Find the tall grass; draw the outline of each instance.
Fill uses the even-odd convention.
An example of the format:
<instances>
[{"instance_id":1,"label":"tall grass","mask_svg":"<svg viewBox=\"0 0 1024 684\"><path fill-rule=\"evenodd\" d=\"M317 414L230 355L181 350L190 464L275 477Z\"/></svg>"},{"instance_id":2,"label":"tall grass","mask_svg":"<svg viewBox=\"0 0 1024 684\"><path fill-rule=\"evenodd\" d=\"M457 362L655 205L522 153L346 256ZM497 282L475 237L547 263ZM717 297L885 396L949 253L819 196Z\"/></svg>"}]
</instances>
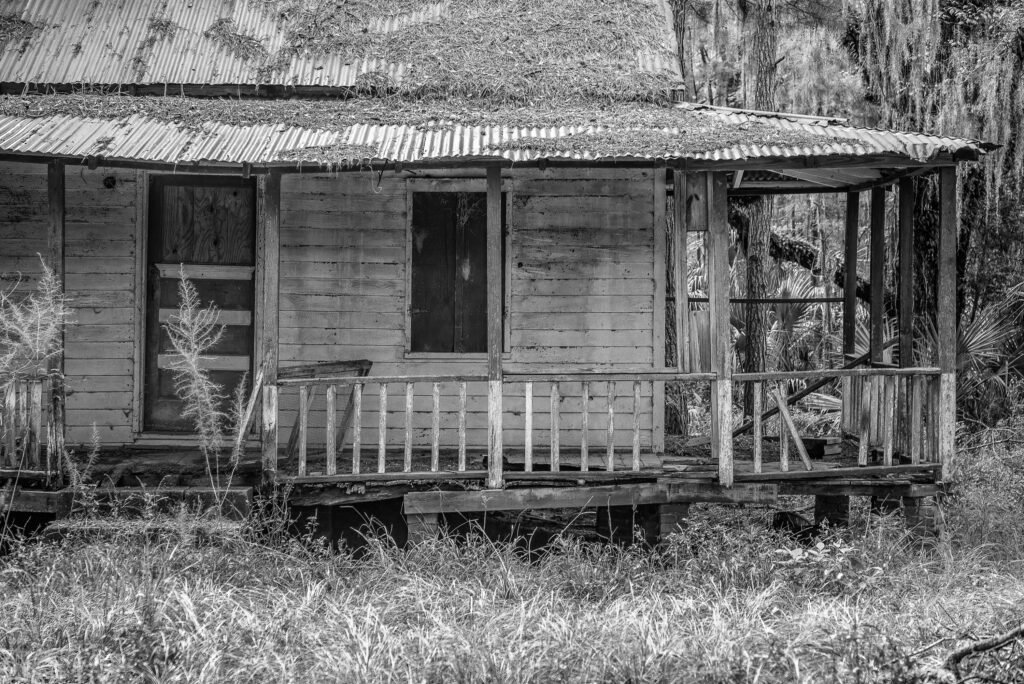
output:
<instances>
[{"instance_id":1,"label":"tall grass","mask_svg":"<svg viewBox=\"0 0 1024 684\"><path fill-rule=\"evenodd\" d=\"M34 290L25 292L21 288L24 281L20 279L10 288L0 291L0 384L14 379L49 372L49 362L62 351L62 330L71 315L59 280L54 272L41 258L41 275Z\"/></svg>"},{"instance_id":2,"label":"tall grass","mask_svg":"<svg viewBox=\"0 0 1024 684\"><path fill-rule=\"evenodd\" d=\"M459 543L448 537L401 551L386 538L371 536L364 554L334 553L310 540L266 534L268 520L253 521L237 529L199 534L212 523L183 513L171 518L152 517L109 527L104 535L69 536L59 542L22 543L0 563L0 669L10 681L141 681L186 682L312 681L705 682L790 682L949 681L940 664L953 646L1001 630L1024 609L1021 520L993 513L987 524L1000 527L998 550L965 522L986 515L984 490L1008 472L983 470L949 502L953 550L946 555L914 543L898 518L869 518L866 505L855 507L852 530L828 532L817 546L805 547L765 529L763 512L696 506L690 522L657 551L591 545L566 536L542 559L531 563L511 547L475 535ZM1014 682L1024 664L1018 648L964 662L964 676L991 676ZM1020 451L1004 459L1024 460Z\"/></svg>"}]
</instances>

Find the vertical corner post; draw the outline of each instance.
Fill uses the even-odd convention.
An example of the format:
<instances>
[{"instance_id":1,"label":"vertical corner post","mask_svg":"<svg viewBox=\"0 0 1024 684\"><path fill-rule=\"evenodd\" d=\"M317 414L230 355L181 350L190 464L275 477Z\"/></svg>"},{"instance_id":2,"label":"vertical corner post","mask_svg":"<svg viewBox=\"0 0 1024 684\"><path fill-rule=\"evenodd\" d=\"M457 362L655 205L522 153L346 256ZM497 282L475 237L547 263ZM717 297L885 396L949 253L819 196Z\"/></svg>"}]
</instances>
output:
<instances>
[{"instance_id":1,"label":"vertical corner post","mask_svg":"<svg viewBox=\"0 0 1024 684\"><path fill-rule=\"evenodd\" d=\"M708 234L709 291L711 351L711 370L715 377L712 386L712 432L711 436L712 456L718 461L720 485L731 488L733 482L732 417L732 347L730 329L729 294L730 274L728 253L730 233L728 222L727 191L726 177L724 173L707 172L706 177L707 188Z\"/></svg>"},{"instance_id":2,"label":"vertical corner post","mask_svg":"<svg viewBox=\"0 0 1024 684\"><path fill-rule=\"evenodd\" d=\"M673 228L673 245L672 262L675 304L674 311L674 320L676 351L676 370L682 373L689 372L689 334L687 318L688 314L687 261L686 190L686 173L676 168L673 172L674 193L673 198L674 215Z\"/></svg>"},{"instance_id":3,"label":"vertical corner post","mask_svg":"<svg viewBox=\"0 0 1024 684\"><path fill-rule=\"evenodd\" d=\"M914 300L913 276L914 256L913 250L914 236L914 218L915 192L913 180L908 177L899 181L899 239L899 284L898 297L899 319L899 364L902 368L915 366L913 355Z\"/></svg>"},{"instance_id":4,"label":"vertical corner post","mask_svg":"<svg viewBox=\"0 0 1024 684\"><path fill-rule=\"evenodd\" d=\"M860 193L854 192L848 192L846 198L844 261L845 273L843 311L843 352L848 357L852 357L855 353L857 294L857 265Z\"/></svg>"},{"instance_id":5,"label":"vertical corner post","mask_svg":"<svg viewBox=\"0 0 1024 684\"><path fill-rule=\"evenodd\" d=\"M956 387L957 301L956 294L957 272L958 204L957 167L943 167L940 171L940 204L937 279L936 290L937 294L936 321L938 347L937 354L937 364L941 374L939 380L938 431L938 459L942 466L941 477L946 480L955 449L956 415Z\"/></svg>"},{"instance_id":6,"label":"vertical corner post","mask_svg":"<svg viewBox=\"0 0 1024 684\"><path fill-rule=\"evenodd\" d=\"M63 160L51 159L47 166L48 214L47 251L47 264L56 277L62 295L66 292L65 245L66 235L65 184L65 168ZM53 443L48 445L46 469L48 480L52 477L59 481L63 470L60 461L63 457L65 437L64 402L64 364L65 332L63 324L58 334L58 351L49 361L47 370L51 379L51 414ZM35 438L37 445L40 438L38 430Z\"/></svg>"},{"instance_id":7,"label":"vertical corner post","mask_svg":"<svg viewBox=\"0 0 1024 684\"><path fill-rule=\"evenodd\" d=\"M487 480L488 488L503 488L503 406L502 349L503 345L502 312L503 299L502 290L502 239L501 167L497 165L487 166L487 200L486 229L487 241L487 342L488 368L488 471Z\"/></svg>"},{"instance_id":8,"label":"vertical corner post","mask_svg":"<svg viewBox=\"0 0 1024 684\"><path fill-rule=\"evenodd\" d=\"M260 326L259 333L264 365L263 418L262 445L263 480L266 486L276 483L278 448L278 389L277 385L279 338L279 294L281 174L276 170L271 170L264 176L262 185L259 240L261 258L257 271L260 275Z\"/></svg>"},{"instance_id":9,"label":"vertical corner post","mask_svg":"<svg viewBox=\"0 0 1024 684\"><path fill-rule=\"evenodd\" d=\"M870 286L871 290L870 313L870 364L881 363L883 359L884 337L884 277L885 255L885 188L878 187L871 190L870 224Z\"/></svg>"}]
</instances>

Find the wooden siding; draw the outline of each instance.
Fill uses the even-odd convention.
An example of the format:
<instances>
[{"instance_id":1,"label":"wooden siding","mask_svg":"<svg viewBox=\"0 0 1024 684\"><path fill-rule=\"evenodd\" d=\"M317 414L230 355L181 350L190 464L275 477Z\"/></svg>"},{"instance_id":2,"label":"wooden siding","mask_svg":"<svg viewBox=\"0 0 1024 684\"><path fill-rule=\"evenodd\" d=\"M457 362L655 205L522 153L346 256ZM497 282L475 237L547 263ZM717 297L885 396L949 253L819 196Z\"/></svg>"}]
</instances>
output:
<instances>
[{"instance_id":1,"label":"wooden siding","mask_svg":"<svg viewBox=\"0 0 1024 684\"><path fill-rule=\"evenodd\" d=\"M655 316L654 171L528 170L505 171L503 186L507 198L510 346L505 362L542 368L545 364L593 366L648 366L655 363L653 324ZM482 355L421 358L406 353L407 185L403 177L387 176L379 182L367 174L287 175L282 182L280 364L367 358L374 363L372 375L461 373L486 373L486 360ZM561 386L562 446L577 447L580 437L581 387L577 382ZM486 384L481 382L469 385L467 425L470 446L486 445ZM523 385L506 387L504 419L506 445L523 444ZM596 383L591 387L590 449L603 447L607 423L606 384ZM615 401L616 443L628 447L632 422L632 386L618 382ZM534 443L540 447L549 440L550 384L534 383ZM427 446L431 422L431 386L420 382L414 403L414 442ZM456 445L457 384L442 383L441 444ZM404 438L405 388L391 387L388 396L388 443L399 446ZM363 445L376 443L378 395L370 386L363 399ZM651 445L653 400L650 384L644 383L641 405L644 445ZM281 424L286 433L296 417L297 389L281 393ZM322 442L323 395L313 402L310 438Z\"/></svg>"},{"instance_id":2,"label":"wooden siding","mask_svg":"<svg viewBox=\"0 0 1024 684\"><path fill-rule=\"evenodd\" d=\"M653 329L658 307L655 291L657 264L654 170L505 170L502 190L507 193L509 329L505 362L540 370L547 364L613 368L659 365ZM485 355L442 358L413 358L406 353L407 179L359 173L332 175L285 175L281 181L280 364L363 358L374 361L373 374L486 373ZM75 166L67 168L67 287L74 314L67 334L68 442L88 443L94 421L104 444L129 443L135 435L137 309L138 218L144 211L143 172L102 168L94 171ZM6 164L0 167L0 273L20 271L31 280L39 273L37 253L46 255L46 165ZM562 447L579 446L581 386L568 382L560 388ZM467 425L469 445L476 448L486 444L486 383L469 385ZM590 390L589 447L599 454L607 432L606 383L594 383ZM523 443L523 385L507 385L504 416L506 444L516 447ZM632 383L619 382L614 402L617 446L628 448L632 423ZM534 383L534 444L541 449L549 440L550 384ZM414 437L417 447L429 444L431 385L423 382L416 387ZM442 384L441 443L456 445L457 384ZM405 388L391 387L389 394L389 443L400 446L404 436ZM363 449L376 444L376 387L369 387L363 402ZM644 382L641 404L642 443L650 446L656 425L652 413L658 395ZM310 424L310 443L322 442L324 396L317 396ZM296 397L286 390L281 396L283 441L295 417ZM338 394L339 413L347 394Z\"/></svg>"},{"instance_id":3,"label":"wooden siding","mask_svg":"<svg viewBox=\"0 0 1024 684\"><path fill-rule=\"evenodd\" d=\"M66 191L66 290L71 310L71 322L66 331L65 365L68 391L66 416L69 444L90 442L93 422L103 443L127 443L132 437L135 328L136 170L67 168L65 175ZM47 215L46 166L41 164L5 164L0 169L0 273L21 272L26 279L25 287L33 286L40 272L38 253L46 256Z\"/></svg>"}]
</instances>

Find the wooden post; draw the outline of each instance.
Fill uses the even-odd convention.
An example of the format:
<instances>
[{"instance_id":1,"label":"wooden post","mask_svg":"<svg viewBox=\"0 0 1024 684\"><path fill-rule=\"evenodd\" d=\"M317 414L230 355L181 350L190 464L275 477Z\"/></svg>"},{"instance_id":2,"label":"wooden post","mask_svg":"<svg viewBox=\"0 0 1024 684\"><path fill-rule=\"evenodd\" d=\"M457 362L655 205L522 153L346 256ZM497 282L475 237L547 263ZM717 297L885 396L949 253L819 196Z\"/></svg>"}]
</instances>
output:
<instances>
[{"instance_id":1,"label":"wooden post","mask_svg":"<svg viewBox=\"0 0 1024 684\"><path fill-rule=\"evenodd\" d=\"M487 487L494 489L503 487L503 383L501 361L503 344L502 315L503 301L502 232L501 171L500 165L487 166L487 328L488 362L488 472Z\"/></svg>"},{"instance_id":2,"label":"wooden post","mask_svg":"<svg viewBox=\"0 0 1024 684\"><path fill-rule=\"evenodd\" d=\"M762 416L763 400L763 395L762 384L759 382L755 382L753 392L753 460L753 468L755 473L762 473L763 445Z\"/></svg>"},{"instance_id":3,"label":"wooden post","mask_svg":"<svg viewBox=\"0 0 1024 684\"><path fill-rule=\"evenodd\" d=\"M533 382L527 381L524 386L524 470L531 473L533 469Z\"/></svg>"},{"instance_id":4,"label":"wooden post","mask_svg":"<svg viewBox=\"0 0 1024 684\"><path fill-rule=\"evenodd\" d=\"M48 265L53 271L57 279L62 294L66 292L65 244L66 234L65 215L65 170L63 161L55 159L48 162L48 201L49 215L47 239L48 247ZM48 444L46 468L48 482L62 480L62 464L65 436L64 403L64 326L62 325L58 335L59 343L57 353L50 359L49 368L51 375L51 405L54 443ZM57 462L52 462L55 455Z\"/></svg>"},{"instance_id":5,"label":"wooden post","mask_svg":"<svg viewBox=\"0 0 1024 684\"><path fill-rule=\"evenodd\" d=\"M870 314L870 362L874 364L882 363L884 340L884 282L885 248L885 189L878 187L871 190L870 237L870 285L871 291Z\"/></svg>"},{"instance_id":6,"label":"wooden post","mask_svg":"<svg viewBox=\"0 0 1024 684\"><path fill-rule=\"evenodd\" d=\"M260 234L262 261L258 266L261 275L260 310L261 328L259 332L263 351L264 391L262 450L263 454L264 484L272 485L276 482L278 439L278 419L277 415L278 393L277 382L279 351L279 284L280 262L280 201L281 175L279 171L271 170L265 176L262 183L261 226Z\"/></svg>"},{"instance_id":7,"label":"wooden post","mask_svg":"<svg viewBox=\"0 0 1024 684\"><path fill-rule=\"evenodd\" d=\"M686 269L687 263L686 194L686 174L680 170L673 170L674 192L674 218L672 262L675 300L674 315L676 350L676 367L679 372L689 372L689 365L688 294Z\"/></svg>"},{"instance_id":8,"label":"wooden post","mask_svg":"<svg viewBox=\"0 0 1024 684\"><path fill-rule=\"evenodd\" d=\"M326 417L325 438L326 460L326 475L336 475L336 399L337 387L331 383L326 390Z\"/></svg>"},{"instance_id":9,"label":"wooden post","mask_svg":"<svg viewBox=\"0 0 1024 684\"><path fill-rule=\"evenodd\" d=\"M378 473L384 473L386 469L387 415L387 406L388 384L382 381L379 386L378 413Z\"/></svg>"},{"instance_id":10,"label":"wooden post","mask_svg":"<svg viewBox=\"0 0 1024 684\"><path fill-rule=\"evenodd\" d=\"M616 382L612 380L608 382L607 399L607 411L608 417L606 443L606 471L610 472L614 471L615 450L614 443L615 439L614 434L615 430L614 423L614 402L616 390Z\"/></svg>"},{"instance_id":11,"label":"wooden post","mask_svg":"<svg viewBox=\"0 0 1024 684\"><path fill-rule=\"evenodd\" d=\"M352 458L352 474L359 474L361 470L361 448L362 426L362 407L363 383L357 383L354 385L352 398L353 406L353 435Z\"/></svg>"},{"instance_id":12,"label":"wooden post","mask_svg":"<svg viewBox=\"0 0 1024 684\"><path fill-rule=\"evenodd\" d=\"M730 233L728 218L726 177L724 173L707 172L706 176L707 190L709 290L710 318L711 370L716 377L712 384L712 432L711 437L712 457L718 461L720 485L731 488L733 482L732 423L732 344L730 330L729 294L730 274L728 256Z\"/></svg>"},{"instance_id":13,"label":"wooden post","mask_svg":"<svg viewBox=\"0 0 1024 684\"><path fill-rule=\"evenodd\" d=\"M276 384L265 384L263 389L262 426L262 462L263 482L264 486L273 486L276 482L278 450L277 409L278 399L278 388Z\"/></svg>"},{"instance_id":14,"label":"wooden post","mask_svg":"<svg viewBox=\"0 0 1024 684\"><path fill-rule=\"evenodd\" d=\"M307 448L308 414L310 409L309 400L309 390L307 385L301 385L299 391L299 420L298 443L298 457L297 474L301 477L306 475L307 466L306 462L307 458Z\"/></svg>"},{"instance_id":15,"label":"wooden post","mask_svg":"<svg viewBox=\"0 0 1024 684\"><path fill-rule=\"evenodd\" d=\"M956 286L957 273L956 265L958 230L957 167L945 167L940 170L940 207L937 276L937 309L936 319L938 351L937 364L941 373L939 381L937 456L942 466L941 475L944 480L948 477L950 465L955 452L956 408L956 346L957 342L956 319L957 315Z\"/></svg>"},{"instance_id":16,"label":"wooden post","mask_svg":"<svg viewBox=\"0 0 1024 684\"><path fill-rule=\"evenodd\" d=\"M560 469L560 401L559 382L552 382L550 392L550 470L557 473Z\"/></svg>"},{"instance_id":17,"label":"wooden post","mask_svg":"<svg viewBox=\"0 0 1024 684\"><path fill-rule=\"evenodd\" d=\"M581 405L581 446L580 469L583 473L589 470L588 456L589 446L588 442L589 432L589 403L590 387L589 382L582 382Z\"/></svg>"},{"instance_id":18,"label":"wooden post","mask_svg":"<svg viewBox=\"0 0 1024 684\"><path fill-rule=\"evenodd\" d=\"M915 196L913 180L905 177L899 183L899 272L900 276L898 296L899 304L899 360L901 368L914 366L913 351L913 323L914 311L913 288L913 268L914 212Z\"/></svg>"},{"instance_id":19,"label":"wooden post","mask_svg":"<svg viewBox=\"0 0 1024 684\"><path fill-rule=\"evenodd\" d=\"M414 395L415 385L411 382L406 382L405 391L405 422L403 472L412 472L412 441L414 409Z\"/></svg>"},{"instance_id":20,"label":"wooden post","mask_svg":"<svg viewBox=\"0 0 1024 684\"><path fill-rule=\"evenodd\" d=\"M439 454L440 420L440 383L434 382L432 388L432 411L431 434L431 471L436 473L439 469Z\"/></svg>"},{"instance_id":21,"label":"wooden post","mask_svg":"<svg viewBox=\"0 0 1024 684\"><path fill-rule=\"evenodd\" d=\"M857 294L857 264L860 193L852 192L846 194L845 245L845 273L844 296L843 329L843 352L848 356L852 356L855 352Z\"/></svg>"}]
</instances>

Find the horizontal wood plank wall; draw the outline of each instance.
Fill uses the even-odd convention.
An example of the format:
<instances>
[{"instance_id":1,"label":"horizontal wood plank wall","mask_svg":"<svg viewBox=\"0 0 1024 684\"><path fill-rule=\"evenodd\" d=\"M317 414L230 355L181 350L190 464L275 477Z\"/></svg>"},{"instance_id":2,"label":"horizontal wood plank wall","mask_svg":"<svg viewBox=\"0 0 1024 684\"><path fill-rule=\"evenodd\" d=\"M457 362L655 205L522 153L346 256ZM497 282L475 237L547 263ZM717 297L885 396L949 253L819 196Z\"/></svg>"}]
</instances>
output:
<instances>
[{"instance_id":1,"label":"horizontal wood plank wall","mask_svg":"<svg viewBox=\"0 0 1024 684\"><path fill-rule=\"evenodd\" d=\"M510 351L505 360L517 364L603 366L639 366L653 363L651 328L654 318L652 170L514 170L504 172L503 191L510 192L506 217L511 236ZM372 375L465 373L486 375L486 359L412 359L405 356L406 179L387 173L379 182L375 174L303 175L284 175L282 182L280 365L363 358L373 361ZM562 445L579 446L582 386L578 383L564 383L560 389ZM471 447L486 446L486 382L474 382L468 386L467 439ZM507 386L504 406L505 444L516 448L523 444L523 385ZM415 387L413 438L415 446L429 447L432 416L432 384L420 383ZM441 384L441 446L457 445L458 384ZM604 382L591 386L589 433L591 450L604 446L607 418ZM621 382L614 404L616 443L625 448L631 443L632 388ZM388 396L388 443L399 448L404 442L405 389L391 386ZM550 384L534 383L534 444L548 443ZM369 387L362 399L362 444L377 444L377 388ZM309 444L324 443L325 403L322 391L315 397L309 423ZM286 433L295 420L298 391L292 387L280 395L281 427ZM646 382L641 396L642 443L651 444L653 404L650 387ZM338 392L339 415L349 394Z\"/></svg>"},{"instance_id":2,"label":"horizontal wood plank wall","mask_svg":"<svg viewBox=\"0 0 1024 684\"><path fill-rule=\"evenodd\" d=\"M101 169L92 170L70 165L65 172L66 200L66 288L71 316L65 339L67 442L71 444L89 443L94 421L104 444L119 444L131 441L135 305L135 222L136 172L131 170ZM46 254L47 217L46 168L45 164L0 164L0 271L4 278L3 287L10 287L17 272L26 280L21 287L28 292L36 283L41 270L38 254Z\"/></svg>"},{"instance_id":3,"label":"horizontal wood plank wall","mask_svg":"<svg viewBox=\"0 0 1024 684\"><path fill-rule=\"evenodd\" d=\"M126 443L132 440L136 298L135 285L136 253L136 172L124 169L88 169L68 166L66 173L66 286L73 324L66 331L65 369L68 392L66 407L67 441L73 444L89 443L94 422L103 443Z\"/></svg>"}]
</instances>

